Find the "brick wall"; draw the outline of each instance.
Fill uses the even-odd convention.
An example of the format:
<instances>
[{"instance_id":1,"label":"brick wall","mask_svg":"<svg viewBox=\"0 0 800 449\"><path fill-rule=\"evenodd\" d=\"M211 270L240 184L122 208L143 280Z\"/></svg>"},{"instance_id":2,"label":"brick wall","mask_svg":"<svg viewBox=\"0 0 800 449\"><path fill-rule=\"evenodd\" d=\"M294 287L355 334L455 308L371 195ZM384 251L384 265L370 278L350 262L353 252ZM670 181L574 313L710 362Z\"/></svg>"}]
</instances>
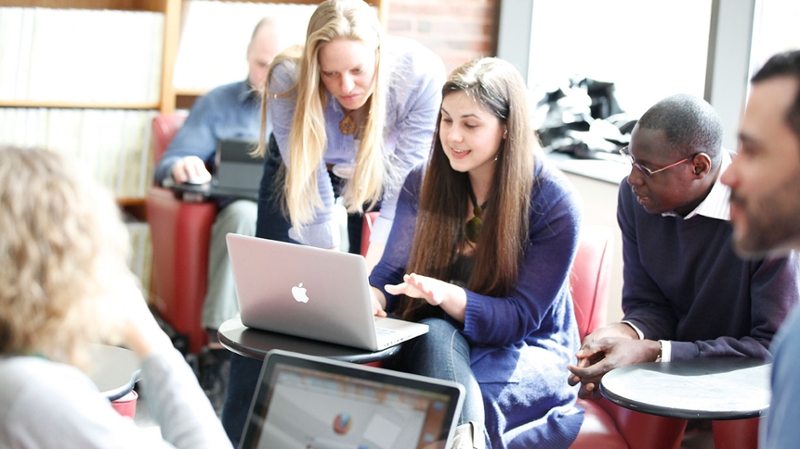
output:
<instances>
[{"instance_id":1,"label":"brick wall","mask_svg":"<svg viewBox=\"0 0 800 449\"><path fill-rule=\"evenodd\" d=\"M388 0L388 34L403 36L415 39L435 52L442 58L448 73L463 63L482 56L492 56L496 54L496 25L500 0Z\"/></svg>"}]
</instances>

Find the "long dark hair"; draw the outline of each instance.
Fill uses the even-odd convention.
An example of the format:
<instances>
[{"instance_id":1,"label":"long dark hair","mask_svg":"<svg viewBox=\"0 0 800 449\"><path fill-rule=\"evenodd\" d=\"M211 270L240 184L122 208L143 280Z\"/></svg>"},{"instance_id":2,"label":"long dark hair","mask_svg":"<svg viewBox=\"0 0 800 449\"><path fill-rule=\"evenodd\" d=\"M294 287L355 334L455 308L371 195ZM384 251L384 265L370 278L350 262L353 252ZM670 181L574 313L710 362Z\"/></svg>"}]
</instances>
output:
<instances>
[{"instance_id":1,"label":"long dark hair","mask_svg":"<svg viewBox=\"0 0 800 449\"><path fill-rule=\"evenodd\" d=\"M464 92L507 126L507 138L503 139L497 154L495 173L490 186L485 209L482 215L483 226L474 251L474 267L466 287L471 291L490 296L507 296L518 280L518 268L528 239L530 206L534 169L533 150L538 143L532 126L525 85L520 73L508 62L494 58L483 58L460 66L452 73L442 89L443 98L457 92ZM465 223L469 206L469 174L458 172L451 167L442 147L438 125L434 136L433 151L423 178L414 240L407 271L446 281L452 280L454 262L467 246ZM396 313L406 319L418 319L425 314L426 301L409 299L400 302ZM438 123L442 123L440 111Z\"/></svg>"}]
</instances>

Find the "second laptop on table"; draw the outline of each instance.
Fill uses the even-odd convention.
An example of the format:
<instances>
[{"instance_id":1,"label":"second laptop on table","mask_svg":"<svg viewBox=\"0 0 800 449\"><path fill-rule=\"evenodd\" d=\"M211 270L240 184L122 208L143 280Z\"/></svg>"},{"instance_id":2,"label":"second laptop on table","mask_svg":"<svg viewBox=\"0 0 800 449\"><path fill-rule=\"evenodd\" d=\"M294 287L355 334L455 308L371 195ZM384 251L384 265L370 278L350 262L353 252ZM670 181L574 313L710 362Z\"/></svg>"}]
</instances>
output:
<instances>
[{"instance_id":1,"label":"second laptop on table","mask_svg":"<svg viewBox=\"0 0 800 449\"><path fill-rule=\"evenodd\" d=\"M463 403L464 387L452 382L288 352L273 350L266 356L239 449L284 448L336 449L404 449L408 448L443 449L450 446Z\"/></svg>"},{"instance_id":2,"label":"second laptop on table","mask_svg":"<svg viewBox=\"0 0 800 449\"><path fill-rule=\"evenodd\" d=\"M227 240L242 323L248 327L287 334L374 351L381 350L428 332L427 325L390 318L374 318L366 269L365 259L360 255L228 233Z\"/></svg>"}]
</instances>

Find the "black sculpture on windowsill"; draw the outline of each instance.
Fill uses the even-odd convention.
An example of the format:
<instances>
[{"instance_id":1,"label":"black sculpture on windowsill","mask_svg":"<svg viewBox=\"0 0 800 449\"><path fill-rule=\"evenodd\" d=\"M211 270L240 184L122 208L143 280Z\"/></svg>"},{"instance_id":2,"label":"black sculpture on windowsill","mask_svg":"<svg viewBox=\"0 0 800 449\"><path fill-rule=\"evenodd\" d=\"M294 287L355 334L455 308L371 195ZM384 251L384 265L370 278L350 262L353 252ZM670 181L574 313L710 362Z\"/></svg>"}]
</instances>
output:
<instances>
[{"instance_id":1,"label":"black sculpture on windowsill","mask_svg":"<svg viewBox=\"0 0 800 449\"><path fill-rule=\"evenodd\" d=\"M568 85L547 93L537 106L537 115L545 116L538 128L539 136L546 151L566 153L581 159L612 159L621 158L619 150L629 143L631 132L636 122L621 109L614 96L614 83L598 81L587 78L571 79Z\"/></svg>"}]
</instances>

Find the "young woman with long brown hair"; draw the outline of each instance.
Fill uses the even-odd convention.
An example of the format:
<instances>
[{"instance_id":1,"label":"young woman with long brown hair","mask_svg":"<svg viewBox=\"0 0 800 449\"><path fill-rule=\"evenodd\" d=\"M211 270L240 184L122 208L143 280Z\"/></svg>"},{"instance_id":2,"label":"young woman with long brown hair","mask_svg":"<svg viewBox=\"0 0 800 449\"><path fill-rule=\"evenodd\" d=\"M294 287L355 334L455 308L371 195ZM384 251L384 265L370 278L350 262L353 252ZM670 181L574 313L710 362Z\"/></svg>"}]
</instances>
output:
<instances>
[{"instance_id":1,"label":"young woman with long brown hair","mask_svg":"<svg viewBox=\"0 0 800 449\"><path fill-rule=\"evenodd\" d=\"M577 391L566 383L566 370L580 344L569 288L569 271L576 252L581 215L575 194L565 179L543 159L531 121L526 90L521 76L511 64L495 58L486 58L459 66L445 84L433 152L426 167L411 171L401 192L394 221L382 259L371 273L376 315L384 315L386 311L430 325L429 333L404 344L399 355L384 366L462 383L468 392L461 420L462 428L470 430L485 426L488 447L569 447L581 426L583 415L574 405Z\"/></svg>"}]
</instances>

